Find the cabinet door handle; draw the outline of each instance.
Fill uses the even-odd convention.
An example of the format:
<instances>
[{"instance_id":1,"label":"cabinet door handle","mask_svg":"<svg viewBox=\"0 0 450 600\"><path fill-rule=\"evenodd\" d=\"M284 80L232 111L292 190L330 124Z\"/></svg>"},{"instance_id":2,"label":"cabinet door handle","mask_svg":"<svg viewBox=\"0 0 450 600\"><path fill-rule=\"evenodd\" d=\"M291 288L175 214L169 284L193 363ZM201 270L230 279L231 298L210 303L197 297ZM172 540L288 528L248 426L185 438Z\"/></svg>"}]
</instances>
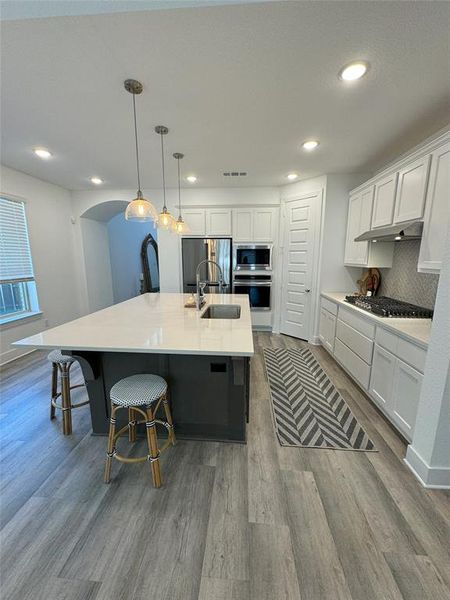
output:
<instances>
[{"instance_id":1,"label":"cabinet door handle","mask_svg":"<svg viewBox=\"0 0 450 600\"><path fill-rule=\"evenodd\" d=\"M305 291L307 293L309 293L311 290L308 288L306 288Z\"/></svg>"}]
</instances>

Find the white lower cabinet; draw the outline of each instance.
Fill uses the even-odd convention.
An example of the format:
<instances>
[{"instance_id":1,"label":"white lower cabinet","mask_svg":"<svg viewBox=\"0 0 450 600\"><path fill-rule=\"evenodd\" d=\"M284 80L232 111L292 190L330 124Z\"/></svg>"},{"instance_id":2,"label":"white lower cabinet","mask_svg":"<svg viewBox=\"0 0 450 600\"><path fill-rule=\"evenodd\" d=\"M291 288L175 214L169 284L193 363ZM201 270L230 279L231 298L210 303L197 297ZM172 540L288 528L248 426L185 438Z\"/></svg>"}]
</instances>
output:
<instances>
[{"instance_id":1,"label":"white lower cabinet","mask_svg":"<svg viewBox=\"0 0 450 600\"><path fill-rule=\"evenodd\" d=\"M406 339L392 330L386 328L349 306L335 304L322 296L320 310L319 335L322 345L333 355L335 359L362 388L367 391L370 397L408 441L412 441L427 352L423 346Z\"/></svg>"},{"instance_id":2,"label":"white lower cabinet","mask_svg":"<svg viewBox=\"0 0 450 600\"><path fill-rule=\"evenodd\" d=\"M377 344L375 346L369 392L373 399L409 441L412 440L423 375L418 371Z\"/></svg>"},{"instance_id":3,"label":"white lower cabinet","mask_svg":"<svg viewBox=\"0 0 450 600\"><path fill-rule=\"evenodd\" d=\"M372 368L369 392L374 400L384 411L388 412L388 408L392 403L392 394L396 357L376 343L374 351Z\"/></svg>"},{"instance_id":4,"label":"white lower cabinet","mask_svg":"<svg viewBox=\"0 0 450 600\"><path fill-rule=\"evenodd\" d=\"M336 316L331 313L327 310L322 307L320 313L319 333L319 337L323 346L333 355L334 349L334 345L336 325Z\"/></svg>"},{"instance_id":5,"label":"white lower cabinet","mask_svg":"<svg viewBox=\"0 0 450 600\"><path fill-rule=\"evenodd\" d=\"M394 380L392 399L392 417L394 422L403 433L408 440L412 440L421 388L423 375L399 359L397 359Z\"/></svg>"}]
</instances>

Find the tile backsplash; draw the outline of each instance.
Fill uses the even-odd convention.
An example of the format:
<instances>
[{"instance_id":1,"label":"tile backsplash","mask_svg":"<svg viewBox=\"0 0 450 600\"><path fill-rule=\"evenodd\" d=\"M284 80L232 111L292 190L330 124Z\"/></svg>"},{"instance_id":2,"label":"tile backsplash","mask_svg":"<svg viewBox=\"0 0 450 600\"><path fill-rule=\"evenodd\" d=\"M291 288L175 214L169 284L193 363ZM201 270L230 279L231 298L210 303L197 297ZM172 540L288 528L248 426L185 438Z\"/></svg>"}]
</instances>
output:
<instances>
[{"instance_id":1,"label":"tile backsplash","mask_svg":"<svg viewBox=\"0 0 450 600\"><path fill-rule=\"evenodd\" d=\"M439 279L439 275L422 273L417 273L417 268L420 245L420 240L410 240L395 244L393 263L393 267L389 269L380 269L381 275L381 284L378 294L394 298L432 309L434 309L435 301Z\"/></svg>"}]
</instances>

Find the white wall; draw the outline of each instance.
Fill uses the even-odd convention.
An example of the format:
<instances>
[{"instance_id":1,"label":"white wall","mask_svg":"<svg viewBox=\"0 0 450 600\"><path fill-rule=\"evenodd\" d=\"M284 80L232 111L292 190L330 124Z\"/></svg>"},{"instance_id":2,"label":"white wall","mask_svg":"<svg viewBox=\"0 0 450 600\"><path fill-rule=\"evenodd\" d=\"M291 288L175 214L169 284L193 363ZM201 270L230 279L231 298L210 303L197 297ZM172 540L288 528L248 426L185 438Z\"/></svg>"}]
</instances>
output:
<instances>
[{"instance_id":1,"label":"white wall","mask_svg":"<svg viewBox=\"0 0 450 600\"><path fill-rule=\"evenodd\" d=\"M70 192L54 185L1 165L0 176L1 193L25 200L29 236L40 307L43 313L41 317L18 321L0 327L0 363L4 363L28 351L11 347L11 342L42 331L48 322L49 328L78 317L80 312L80 307L77 282L75 275L75 257L73 231L73 226L70 219L71 215Z\"/></svg>"},{"instance_id":2,"label":"white wall","mask_svg":"<svg viewBox=\"0 0 450 600\"><path fill-rule=\"evenodd\" d=\"M114 303L109 246L108 228L106 223L87 218L81 218L80 221L85 261L85 273L88 297L89 313L97 311L112 305Z\"/></svg>"},{"instance_id":3,"label":"white wall","mask_svg":"<svg viewBox=\"0 0 450 600\"><path fill-rule=\"evenodd\" d=\"M424 375L412 443L408 448L405 461L424 484L431 487L444 487L450 490L450 312L449 308L450 292L450 230L446 246L446 255L443 260L437 294L430 342L427 355Z\"/></svg>"}]
</instances>

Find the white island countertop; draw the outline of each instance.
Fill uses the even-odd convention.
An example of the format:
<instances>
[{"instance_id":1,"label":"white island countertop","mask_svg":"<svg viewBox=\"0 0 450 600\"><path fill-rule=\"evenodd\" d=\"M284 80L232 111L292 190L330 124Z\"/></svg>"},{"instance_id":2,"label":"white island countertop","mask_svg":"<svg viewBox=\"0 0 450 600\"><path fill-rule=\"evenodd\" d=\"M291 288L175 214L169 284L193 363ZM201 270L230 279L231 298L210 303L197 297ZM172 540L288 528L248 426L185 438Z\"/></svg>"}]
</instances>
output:
<instances>
[{"instance_id":1,"label":"white island countertop","mask_svg":"<svg viewBox=\"0 0 450 600\"><path fill-rule=\"evenodd\" d=\"M349 303L345 301L345 296L350 294L338 292L321 292L322 296L334 302L342 305L349 309L359 312L363 316L377 323L377 324L398 334L402 337L419 345L427 350L431 333L432 320L419 318L390 318L378 316L374 314Z\"/></svg>"},{"instance_id":2,"label":"white island countertop","mask_svg":"<svg viewBox=\"0 0 450 600\"><path fill-rule=\"evenodd\" d=\"M190 295L175 293L148 293L91 314L16 342L15 345L47 349L57 348L69 350L196 355L252 356L254 352L249 300L247 295L225 294L206 295L206 303L199 312L194 308L184 308ZM241 306L241 314L239 319L202 319L201 316L210 304L232 304Z\"/></svg>"}]
</instances>

